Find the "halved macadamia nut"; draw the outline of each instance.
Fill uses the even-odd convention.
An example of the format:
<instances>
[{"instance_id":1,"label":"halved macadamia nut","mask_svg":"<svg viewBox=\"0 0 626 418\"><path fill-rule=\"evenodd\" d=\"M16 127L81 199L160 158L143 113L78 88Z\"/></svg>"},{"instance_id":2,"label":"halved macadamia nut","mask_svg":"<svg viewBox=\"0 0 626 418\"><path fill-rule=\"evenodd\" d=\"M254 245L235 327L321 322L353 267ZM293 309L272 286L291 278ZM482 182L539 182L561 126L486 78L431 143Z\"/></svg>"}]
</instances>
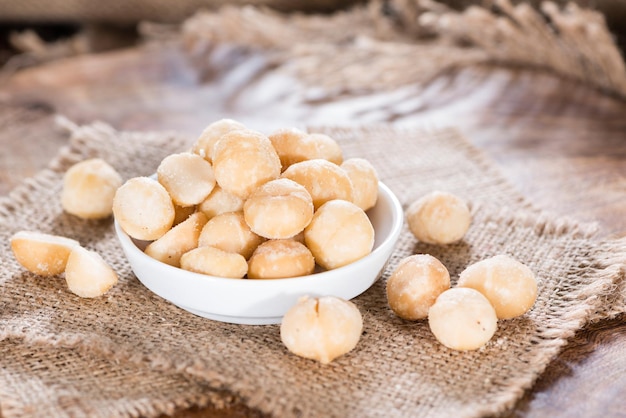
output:
<instances>
[{"instance_id":1,"label":"halved macadamia nut","mask_svg":"<svg viewBox=\"0 0 626 418\"><path fill-rule=\"evenodd\" d=\"M180 267L180 257L185 253L197 247L200 234L202 229L207 222L207 218L202 212L198 212L191 215L183 222L175 226L158 239L149 244L145 249L145 253L151 257L165 263L176 267Z\"/></svg>"},{"instance_id":2,"label":"halved macadamia nut","mask_svg":"<svg viewBox=\"0 0 626 418\"><path fill-rule=\"evenodd\" d=\"M248 265L245 258L241 255L237 253L228 252L214 247L206 246L199 247L188 252L183 255L180 260L181 267L186 270L198 273L227 278L240 279L244 277L248 269Z\"/></svg>"},{"instance_id":3,"label":"halved macadamia nut","mask_svg":"<svg viewBox=\"0 0 626 418\"><path fill-rule=\"evenodd\" d=\"M315 266L315 260L309 249L303 243L289 239L287 240L270 240L263 243L256 249L248 262L248 279L274 279L303 276L313 273Z\"/></svg>"},{"instance_id":4,"label":"halved macadamia nut","mask_svg":"<svg viewBox=\"0 0 626 418\"><path fill-rule=\"evenodd\" d=\"M206 223L201 232L198 245L201 246L210 246L218 248L224 251L241 254L246 260L250 257L254 251L265 239L253 232L245 221L244 216L242 212L228 212L214 217Z\"/></svg>"},{"instance_id":5,"label":"halved macadamia nut","mask_svg":"<svg viewBox=\"0 0 626 418\"><path fill-rule=\"evenodd\" d=\"M242 211L244 203L243 199L222 189L218 184L215 187L208 197L198 206L198 210L202 212L210 219L223 213Z\"/></svg>"},{"instance_id":6,"label":"halved macadamia nut","mask_svg":"<svg viewBox=\"0 0 626 418\"><path fill-rule=\"evenodd\" d=\"M74 247L68 259L65 271L65 277L69 290L73 293L81 297L90 298L101 296L111 289L118 281L118 277L114 270L109 266L99 254L81 247Z\"/></svg>"},{"instance_id":7,"label":"halved macadamia nut","mask_svg":"<svg viewBox=\"0 0 626 418\"><path fill-rule=\"evenodd\" d=\"M192 206L201 203L211 192L215 186L216 182L212 167L210 163L198 155L191 153L181 153L170 155L163 159L157 170L158 181L163 185L176 205L183 206Z\"/></svg>"},{"instance_id":8,"label":"halved macadamia nut","mask_svg":"<svg viewBox=\"0 0 626 418\"><path fill-rule=\"evenodd\" d=\"M16 259L24 268L33 273L42 276L51 276L60 274L64 272L70 254L74 247L80 246L78 241L60 236L30 231L19 231L10 238L10 242L13 253Z\"/></svg>"}]
</instances>

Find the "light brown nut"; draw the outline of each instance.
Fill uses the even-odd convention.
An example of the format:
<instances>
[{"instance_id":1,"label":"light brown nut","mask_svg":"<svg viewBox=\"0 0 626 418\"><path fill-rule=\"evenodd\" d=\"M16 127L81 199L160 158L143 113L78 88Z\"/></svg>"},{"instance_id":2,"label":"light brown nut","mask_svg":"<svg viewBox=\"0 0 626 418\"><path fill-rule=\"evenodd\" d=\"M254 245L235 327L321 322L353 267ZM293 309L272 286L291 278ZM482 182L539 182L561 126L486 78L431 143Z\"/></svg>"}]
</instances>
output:
<instances>
[{"instance_id":1,"label":"light brown nut","mask_svg":"<svg viewBox=\"0 0 626 418\"><path fill-rule=\"evenodd\" d=\"M227 252L231 252L241 254L246 260L250 257L254 251L265 239L254 233L245 221L242 212L228 212L214 217L206 223L201 232L199 239L199 246L210 246L215 247Z\"/></svg>"},{"instance_id":2,"label":"light brown nut","mask_svg":"<svg viewBox=\"0 0 626 418\"><path fill-rule=\"evenodd\" d=\"M130 236L136 239L149 241L157 239L163 235L172 227L175 215L174 205L165 188L158 181L145 177L137 177L127 181L116 192L113 204L114 215L121 228Z\"/></svg>"},{"instance_id":3,"label":"light brown nut","mask_svg":"<svg viewBox=\"0 0 626 418\"><path fill-rule=\"evenodd\" d=\"M145 253L151 257L165 263L176 267L180 267L180 259L183 254L197 247L200 233L207 221L207 217L202 212L198 212L191 215L183 222L175 226L158 239L149 244L145 249Z\"/></svg>"},{"instance_id":4,"label":"light brown nut","mask_svg":"<svg viewBox=\"0 0 626 418\"><path fill-rule=\"evenodd\" d=\"M216 179L221 188L244 199L256 188L268 181L278 178L281 170L280 160L269 139L262 134L249 130L236 130L223 135L214 148L213 166Z\"/></svg>"},{"instance_id":5,"label":"light brown nut","mask_svg":"<svg viewBox=\"0 0 626 418\"><path fill-rule=\"evenodd\" d=\"M199 247L188 252L183 255L180 260L181 267L186 270L198 273L227 278L240 279L244 277L247 272L248 265L244 257L239 254L225 251L214 247L206 246L204 247Z\"/></svg>"},{"instance_id":6,"label":"light brown nut","mask_svg":"<svg viewBox=\"0 0 626 418\"><path fill-rule=\"evenodd\" d=\"M219 185L216 185L210 195L197 207L201 211L210 219L223 213L242 211L244 202L243 199L222 189Z\"/></svg>"},{"instance_id":7,"label":"light brown nut","mask_svg":"<svg viewBox=\"0 0 626 418\"><path fill-rule=\"evenodd\" d=\"M313 219L305 231L305 241L319 265L326 269L333 269L346 265L364 257L371 252L374 242L374 228L364 211L352 203L344 200L331 200L320 207L315 213Z\"/></svg>"},{"instance_id":8,"label":"light brown nut","mask_svg":"<svg viewBox=\"0 0 626 418\"><path fill-rule=\"evenodd\" d=\"M363 322L362 317L358 309L352 302L331 296L316 298L311 298L304 296L284 316L280 328L281 340L290 352L305 358L316 360L323 364L328 364L336 358L347 353L356 347L363 329Z\"/></svg>"},{"instance_id":9,"label":"light brown nut","mask_svg":"<svg viewBox=\"0 0 626 418\"><path fill-rule=\"evenodd\" d=\"M447 290L440 294L435 303L430 309L428 319L430 328L437 340L448 348L459 350L475 350L486 344L493 336L497 328L497 318L494 308L482 294L474 289L457 287Z\"/></svg>"},{"instance_id":10,"label":"light brown nut","mask_svg":"<svg viewBox=\"0 0 626 418\"><path fill-rule=\"evenodd\" d=\"M303 276L313 273L315 266L315 260L309 249L303 244L291 239L286 240L270 240L263 243L255 250L248 263L248 279L274 279Z\"/></svg>"},{"instance_id":11,"label":"light brown nut","mask_svg":"<svg viewBox=\"0 0 626 418\"><path fill-rule=\"evenodd\" d=\"M69 213L84 219L101 219L111 215L113 200L116 191L122 184L123 180L116 170L102 159L96 158L82 161L69 168L64 176L61 197L61 203L64 210Z\"/></svg>"},{"instance_id":12,"label":"light brown nut","mask_svg":"<svg viewBox=\"0 0 626 418\"><path fill-rule=\"evenodd\" d=\"M100 296L104 294L114 286L118 281L118 277L114 270L109 266L99 254L81 247L74 247L68 259L65 272L65 277L69 290L80 297L91 298Z\"/></svg>"},{"instance_id":13,"label":"light brown nut","mask_svg":"<svg viewBox=\"0 0 626 418\"><path fill-rule=\"evenodd\" d=\"M314 210L312 199L305 187L291 180L285 178L270 181L259 187L253 192L245 202L243 210L245 220L255 234L271 239L283 239L290 238L303 231L310 222L313 216Z\"/></svg>"},{"instance_id":14,"label":"light brown nut","mask_svg":"<svg viewBox=\"0 0 626 418\"><path fill-rule=\"evenodd\" d=\"M164 158L157 169L158 181L164 186L174 203L180 206L192 206L201 203L211 192L215 186L216 182L212 167L210 163L198 155L191 153L180 153L178 154L172 154Z\"/></svg>"},{"instance_id":15,"label":"light brown nut","mask_svg":"<svg viewBox=\"0 0 626 418\"><path fill-rule=\"evenodd\" d=\"M69 255L74 247L80 246L78 241L60 236L28 231L19 231L10 238L10 242L13 253L17 261L25 268L32 273L43 276L51 276L63 273L65 269Z\"/></svg>"},{"instance_id":16,"label":"light brown nut","mask_svg":"<svg viewBox=\"0 0 626 418\"><path fill-rule=\"evenodd\" d=\"M462 239L469 228L471 221L471 215L467 204L460 198L450 193L445 192L435 191L424 196L410 205L406 212L408 225L414 236L420 241L431 244L448 244L456 242Z\"/></svg>"},{"instance_id":17,"label":"light brown nut","mask_svg":"<svg viewBox=\"0 0 626 418\"><path fill-rule=\"evenodd\" d=\"M536 300L538 291L537 282L533 273L526 265L507 255L498 255L470 265L460 274L458 286L472 288L483 294L493 305L499 319L507 319L523 315L532 307Z\"/></svg>"},{"instance_id":18,"label":"light brown nut","mask_svg":"<svg viewBox=\"0 0 626 418\"><path fill-rule=\"evenodd\" d=\"M376 170L370 162L362 158L351 158L341 163L341 168L348 174L353 186L353 202L363 210L367 210L375 206L378 196L378 176Z\"/></svg>"},{"instance_id":19,"label":"light brown nut","mask_svg":"<svg viewBox=\"0 0 626 418\"><path fill-rule=\"evenodd\" d=\"M199 155L208 161L212 163L213 155L213 150L216 143L223 135L232 131L246 129L245 125L232 119L222 119L212 123L205 128L199 137L192 146L192 152Z\"/></svg>"},{"instance_id":20,"label":"light brown nut","mask_svg":"<svg viewBox=\"0 0 626 418\"><path fill-rule=\"evenodd\" d=\"M305 132L295 128L288 128L279 130L268 136L280 158L283 171L293 164L303 161L315 159L324 159L339 165L343 161L341 149L337 142L325 134L317 133L308 134Z\"/></svg>"},{"instance_id":21,"label":"light brown nut","mask_svg":"<svg viewBox=\"0 0 626 418\"><path fill-rule=\"evenodd\" d=\"M450 275L445 266L433 256L425 254L417 254L405 258L401 261L388 279L386 285L386 292L389 305L394 312L400 317L409 320L427 319L428 311L440 294L450 288Z\"/></svg>"},{"instance_id":22,"label":"light brown nut","mask_svg":"<svg viewBox=\"0 0 626 418\"><path fill-rule=\"evenodd\" d=\"M315 210L328 201L338 199L353 201L353 186L347 173L337 165L326 160L322 159L314 159L301 162L291 165L282 175L283 178L287 178L296 182L304 186L312 197Z\"/></svg>"}]
</instances>

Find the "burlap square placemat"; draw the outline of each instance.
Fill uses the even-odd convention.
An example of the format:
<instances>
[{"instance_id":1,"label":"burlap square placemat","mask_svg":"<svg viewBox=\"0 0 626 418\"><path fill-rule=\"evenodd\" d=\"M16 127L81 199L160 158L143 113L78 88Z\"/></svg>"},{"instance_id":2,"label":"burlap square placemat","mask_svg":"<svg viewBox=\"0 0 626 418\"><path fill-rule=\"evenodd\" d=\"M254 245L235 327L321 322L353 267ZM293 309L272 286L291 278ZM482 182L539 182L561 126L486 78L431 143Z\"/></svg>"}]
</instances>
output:
<instances>
[{"instance_id":1,"label":"burlap square placemat","mask_svg":"<svg viewBox=\"0 0 626 418\"><path fill-rule=\"evenodd\" d=\"M165 155L188 148L190 141L172 134L137 134L117 132L103 124L75 128L70 146L45 170L0 202L0 243L2 262L0 269L0 363L0 404L5 417L36 415L40 407L51 416L112 416L155 415L177 406L211 401L215 390L226 389L251 407L278 416L479 416L501 412L512 406L574 333L589 320L619 313L623 306L615 290L622 285L626 251L624 241L600 241L592 239L588 228L571 221L553 219L531 209L479 152L474 149L454 130L431 131L397 130L385 127L323 129L340 141L347 156L360 156L370 160L404 205L431 189L450 190L470 200L475 220L463 242L445 247L423 245L404 230L382 279L355 301L364 316L365 330L356 349L326 366L288 354L280 341L278 326L249 326L225 324L190 315L149 292L134 278L113 233L112 221L82 221L62 212L59 201L63 172L74 162L96 155L110 162L124 177L151 174ZM509 253L534 269L539 281L539 297L533 309L523 317L500 322L496 335L484 348L469 353L448 350L435 340L424 321L408 322L395 317L386 305L384 280L402 257L417 252L434 254L449 268L453 281L467 264L498 253ZM8 242L14 232L24 229L66 235L101 253L120 275L120 283L102 298L82 300L68 291L61 277L44 279L25 272L12 258ZM36 390L45 391L46 396L32 396Z\"/></svg>"}]
</instances>

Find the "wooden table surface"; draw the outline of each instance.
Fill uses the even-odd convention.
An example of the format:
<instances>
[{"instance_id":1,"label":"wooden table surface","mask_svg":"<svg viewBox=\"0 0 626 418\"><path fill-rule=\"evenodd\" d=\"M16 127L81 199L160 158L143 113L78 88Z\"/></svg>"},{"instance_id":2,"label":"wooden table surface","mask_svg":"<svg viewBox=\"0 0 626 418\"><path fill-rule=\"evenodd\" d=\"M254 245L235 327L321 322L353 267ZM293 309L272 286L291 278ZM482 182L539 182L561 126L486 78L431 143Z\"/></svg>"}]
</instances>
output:
<instances>
[{"instance_id":1,"label":"wooden table surface","mask_svg":"<svg viewBox=\"0 0 626 418\"><path fill-rule=\"evenodd\" d=\"M209 80L201 80L177 44L156 47L150 45L101 54L72 58L18 72L0 88L0 194L5 194L21 180L41 169L68 139L53 123L57 112L79 123L102 120L119 129L146 130L173 130L196 136L205 125L221 117L232 117L265 132L279 126L386 122L414 126L456 126L472 143L492 158L506 176L536 207L556 215L597 223L600 238L626 237L626 102L544 73L508 68L472 68L445 75L423 88L411 86L392 94L381 93L359 100L342 97L332 101L308 102L302 98L295 82L284 75L281 84L259 56L227 54ZM592 325L577 333L508 417L626 417L626 315ZM226 410L209 408L178 411L178 417L214 417L257 416L257 412L240 405ZM240 77L228 77L236 66Z\"/></svg>"}]
</instances>

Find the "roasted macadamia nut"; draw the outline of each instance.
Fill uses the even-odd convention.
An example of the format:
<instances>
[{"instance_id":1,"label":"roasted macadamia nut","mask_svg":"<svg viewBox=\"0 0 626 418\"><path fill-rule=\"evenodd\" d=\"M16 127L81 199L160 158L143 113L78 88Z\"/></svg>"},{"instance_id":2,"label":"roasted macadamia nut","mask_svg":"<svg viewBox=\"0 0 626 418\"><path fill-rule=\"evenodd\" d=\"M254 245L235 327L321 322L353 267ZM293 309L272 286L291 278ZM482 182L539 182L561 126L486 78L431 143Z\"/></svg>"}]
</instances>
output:
<instances>
[{"instance_id":1,"label":"roasted macadamia nut","mask_svg":"<svg viewBox=\"0 0 626 418\"><path fill-rule=\"evenodd\" d=\"M362 158L350 158L342 163L341 168L345 170L353 185L353 202L363 210L367 210L375 206L378 196L378 176L376 170L370 162Z\"/></svg>"},{"instance_id":2,"label":"roasted macadamia nut","mask_svg":"<svg viewBox=\"0 0 626 418\"><path fill-rule=\"evenodd\" d=\"M304 296L284 315L280 328L281 340L290 352L305 358L316 360L323 364L328 364L336 358L347 353L356 347L361 335L363 327L362 317L358 309L352 302L335 297L329 296L317 298L311 298Z\"/></svg>"},{"instance_id":3,"label":"roasted macadamia nut","mask_svg":"<svg viewBox=\"0 0 626 418\"><path fill-rule=\"evenodd\" d=\"M303 161L317 159L324 159L332 162L338 165L343 162L342 151L337 142L328 136L320 133L314 133L310 134L295 128L279 129L269 137L280 158L283 171L291 165Z\"/></svg>"},{"instance_id":4,"label":"roasted macadamia nut","mask_svg":"<svg viewBox=\"0 0 626 418\"><path fill-rule=\"evenodd\" d=\"M242 211L244 202L241 198L224 190L217 184L210 195L197 207L202 212L210 219L223 213Z\"/></svg>"},{"instance_id":5,"label":"roasted macadamia nut","mask_svg":"<svg viewBox=\"0 0 626 418\"><path fill-rule=\"evenodd\" d=\"M182 255L180 262L182 268L186 270L198 273L227 278L240 279L247 273L248 265L244 257L240 254L224 251L214 247L207 246L194 249Z\"/></svg>"},{"instance_id":6,"label":"roasted macadamia nut","mask_svg":"<svg viewBox=\"0 0 626 418\"><path fill-rule=\"evenodd\" d=\"M184 221L171 229L158 239L147 246L144 252L149 256L162 262L176 267L180 267L180 259L183 254L197 247L200 233L207 221L207 217L201 212L197 212L189 217Z\"/></svg>"},{"instance_id":7,"label":"roasted macadamia nut","mask_svg":"<svg viewBox=\"0 0 626 418\"><path fill-rule=\"evenodd\" d=\"M493 307L486 297L474 289L457 287L445 291L441 293L429 311L428 318L430 329L438 341L447 347L456 350L475 350L486 344L493 336L497 328L497 317Z\"/></svg>"},{"instance_id":8,"label":"roasted macadamia nut","mask_svg":"<svg viewBox=\"0 0 626 418\"><path fill-rule=\"evenodd\" d=\"M288 240L270 240L263 243L257 247L248 263L248 279L274 279L303 276L313 273L315 266L315 260L309 249L302 243L290 239Z\"/></svg>"},{"instance_id":9,"label":"roasted macadamia nut","mask_svg":"<svg viewBox=\"0 0 626 418\"><path fill-rule=\"evenodd\" d=\"M244 199L256 188L266 182L279 177L281 170L280 160L269 139L262 134L249 130L236 130L222 136L214 148L213 166L216 179L221 188Z\"/></svg>"},{"instance_id":10,"label":"roasted macadamia nut","mask_svg":"<svg viewBox=\"0 0 626 418\"><path fill-rule=\"evenodd\" d=\"M70 254L74 247L80 246L78 241L60 236L28 231L19 231L10 238L10 242L13 253L16 259L24 268L33 273L42 276L51 276L63 273L66 267L67 261Z\"/></svg>"},{"instance_id":11,"label":"roasted macadamia nut","mask_svg":"<svg viewBox=\"0 0 626 418\"><path fill-rule=\"evenodd\" d=\"M125 182L116 192L113 204L114 215L121 228L130 236L136 239L149 241L157 239L163 235L172 227L175 215L174 205L165 188L158 181L145 177L136 177Z\"/></svg>"},{"instance_id":12,"label":"roasted macadamia nut","mask_svg":"<svg viewBox=\"0 0 626 418\"><path fill-rule=\"evenodd\" d=\"M507 255L498 255L470 265L459 276L458 286L472 288L483 294L493 305L499 319L507 319L523 315L532 307L536 300L538 291L537 282L533 273L526 265Z\"/></svg>"},{"instance_id":13,"label":"roasted macadamia nut","mask_svg":"<svg viewBox=\"0 0 626 418\"><path fill-rule=\"evenodd\" d=\"M302 231L310 222L313 216L314 210L312 199L305 187L291 180L284 178L267 182L255 190L245 202L243 210L245 220L255 234L271 239L283 239L293 237Z\"/></svg>"},{"instance_id":14,"label":"roasted macadamia nut","mask_svg":"<svg viewBox=\"0 0 626 418\"><path fill-rule=\"evenodd\" d=\"M411 204L406 213L409 227L411 231L417 239L423 242L431 244L448 244L456 242L462 239L469 228L471 221L471 215L467 204L460 198L450 193L436 191L424 196Z\"/></svg>"},{"instance_id":15,"label":"roasted macadamia nut","mask_svg":"<svg viewBox=\"0 0 626 418\"><path fill-rule=\"evenodd\" d=\"M79 246L73 248L68 259L65 271L65 277L69 290L80 297L91 298L100 296L104 294L114 286L118 281L118 277L114 270L110 267L98 253L86 249Z\"/></svg>"},{"instance_id":16,"label":"roasted macadamia nut","mask_svg":"<svg viewBox=\"0 0 626 418\"><path fill-rule=\"evenodd\" d=\"M252 231L245 221L242 212L229 212L214 217L206 223L201 232L199 239L199 246L212 246L228 252L239 253L246 259L250 257L254 251L264 240L264 239Z\"/></svg>"},{"instance_id":17,"label":"roasted macadamia nut","mask_svg":"<svg viewBox=\"0 0 626 418\"><path fill-rule=\"evenodd\" d=\"M441 293L450 288L450 275L445 266L433 256L425 254L418 254L404 258L398 265L387 281L386 286L387 299L390 307L399 317L410 320L426 319L430 308Z\"/></svg>"},{"instance_id":18,"label":"roasted macadamia nut","mask_svg":"<svg viewBox=\"0 0 626 418\"><path fill-rule=\"evenodd\" d=\"M210 163L198 155L191 153L181 153L170 155L163 159L157 170L158 181L163 185L176 205L183 206L192 206L201 203L211 192L215 186L216 182L212 167Z\"/></svg>"},{"instance_id":19,"label":"roasted macadamia nut","mask_svg":"<svg viewBox=\"0 0 626 418\"><path fill-rule=\"evenodd\" d=\"M353 186L347 173L337 165L324 159L316 159L301 162L291 165L282 175L283 178L287 178L296 182L304 186L312 197L315 210L328 201L338 199L353 201Z\"/></svg>"},{"instance_id":20,"label":"roasted macadamia nut","mask_svg":"<svg viewBox=\"0 0 626 418\"><path fill-rule=\"evenodd\" d=\"M98 219L107 217L112 214L113 199L116 191L122 184L123 180L116 170L102 159L94 158L77 163L68 169L64 176L61 197L61 203L64 210L69 213L84 219Z\"/></svg>"},{"instance_id":21,"label":"roasted macadamia nut","mask_svg":"<svg viewBox=\"0 0 626 418\"><path fill-rule=\"evenodd\" d=\"M197 139L192 148L192 152L199 155L208 161L212 163L213 155L213 149L218 140L225 134L232 131L246 129L245 125L232 119L222 119L212 123L204 129L199 138Z\"/></svg>"},{"instance_id":22,"label":"roasted macadamia nut","mask_svg":"<svg viewBox=\"0 0 626 418\"><path fill-rule=\"evenodd\" d=\"M374 229L368 217L362 209L350 202L343 200L333 200L324 204L316 211L312 220L305 230L305 241L320 266L326 269L338 268L363 258L371 252L374 242Z\"/></svg>"}]
</instances>

